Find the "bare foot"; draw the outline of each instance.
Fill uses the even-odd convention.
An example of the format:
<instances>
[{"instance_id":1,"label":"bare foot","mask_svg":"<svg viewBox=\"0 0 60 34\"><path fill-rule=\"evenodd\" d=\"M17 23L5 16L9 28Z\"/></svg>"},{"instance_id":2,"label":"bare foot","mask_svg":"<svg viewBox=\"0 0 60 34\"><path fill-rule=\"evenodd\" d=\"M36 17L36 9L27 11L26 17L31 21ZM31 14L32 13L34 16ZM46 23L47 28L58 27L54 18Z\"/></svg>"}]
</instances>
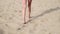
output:
<instances>
[{"instance_id":1,"label":"bare foot","mask_svg":"<svg viewBox=\"0 0 60 34\"><path fill-rule=\"evenodd\" d=\"M24 24L27 24L27 22L24 22Z\"/></svg>"}]
</instances>

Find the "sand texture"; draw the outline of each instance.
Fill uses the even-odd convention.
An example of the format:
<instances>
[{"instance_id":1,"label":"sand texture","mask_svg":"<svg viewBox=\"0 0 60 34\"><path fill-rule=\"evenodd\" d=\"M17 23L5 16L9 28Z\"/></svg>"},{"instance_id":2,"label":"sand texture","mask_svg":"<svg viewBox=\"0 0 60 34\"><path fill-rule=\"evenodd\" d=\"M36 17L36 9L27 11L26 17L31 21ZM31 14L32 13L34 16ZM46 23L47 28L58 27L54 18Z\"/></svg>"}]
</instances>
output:
<instances>
[{"instance_id":1,"label":"sand texture","mask_svg":"<svg viewBox=\"0 0 60 34\"><path fill-rule=\"evenodd\" d=\"M28 23L24 25L23 23L22 14L22 0L0 0L0 34L60 34L60 0L32 0L32 8L31 17L32 17Z\"/></svg>"}]
</instances>

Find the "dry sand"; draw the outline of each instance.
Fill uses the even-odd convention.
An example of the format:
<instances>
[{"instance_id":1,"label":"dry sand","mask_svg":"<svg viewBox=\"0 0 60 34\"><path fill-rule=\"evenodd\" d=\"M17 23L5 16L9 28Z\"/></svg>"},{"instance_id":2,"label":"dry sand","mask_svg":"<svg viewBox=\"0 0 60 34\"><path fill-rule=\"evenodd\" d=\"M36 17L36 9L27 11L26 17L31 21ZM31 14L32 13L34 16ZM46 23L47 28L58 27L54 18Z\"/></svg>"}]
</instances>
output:
<instances>
[{"instance_id":1,"label":"dry sand","mask_svg":"<svg viewBox=\"0 0 60 34\"><path fill-rule=\"evenodd\" d=\"M24 25L23 23L22 14L22 0L0 0L0 34L60 34L60 0L33 0L32 5L32 11L31 15L32 17L30 21L29 23L28 21L28 23Z\"/></svg>"}]
</instances>

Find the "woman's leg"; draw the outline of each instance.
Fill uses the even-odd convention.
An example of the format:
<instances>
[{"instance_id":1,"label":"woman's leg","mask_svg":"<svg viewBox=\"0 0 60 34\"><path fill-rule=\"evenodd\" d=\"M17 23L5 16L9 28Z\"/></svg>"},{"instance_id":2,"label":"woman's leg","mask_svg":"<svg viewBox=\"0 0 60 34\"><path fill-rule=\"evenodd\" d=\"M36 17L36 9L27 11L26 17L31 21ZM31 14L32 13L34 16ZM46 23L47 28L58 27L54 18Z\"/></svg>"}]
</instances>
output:
<instances>
[{"instance_id":1,"label":"woman's leg","mask_svg":"<svg viewBox=\"0 0 60 34\"><path fill-rule=\"evenodd\" d=\"M26 10L27 0L22 0L22 4L23 10L22 8L23 18L25 24L26 21L25 17L26 15Z\"/></svg>"},{"instance_id":2,"label":"woman's leg","mask_svg":"<svg viewBox=\"0 0 60 34\"><path fill-rule=\"evenodd\" d=\"M28 0L28 6L29 16L29 20L30 18L31 10L31 6L32 0Z\"/></svg>"}]
</instances>

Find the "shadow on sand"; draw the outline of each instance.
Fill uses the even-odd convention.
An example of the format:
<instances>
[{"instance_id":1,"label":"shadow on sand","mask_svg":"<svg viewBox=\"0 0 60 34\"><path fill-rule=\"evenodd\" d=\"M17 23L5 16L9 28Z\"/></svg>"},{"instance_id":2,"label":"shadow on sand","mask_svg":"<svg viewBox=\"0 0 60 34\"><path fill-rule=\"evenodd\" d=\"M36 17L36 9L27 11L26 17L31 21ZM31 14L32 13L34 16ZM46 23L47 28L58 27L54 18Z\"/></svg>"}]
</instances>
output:
<instances>
[{"instance_id":1,"label":"shadow on sand","mask_svg":"<svg viewBox=\"0 0 60 34\"><path fill-rule=\"evenodd\" d=\"M57 8L54 8L47 10L40 14L34 17L31 18L33 19L31 19L26 23L30 22L35 19L39 17L45 16L44 15L55 11L60 9L60 7L55 7Z\"/></svg>"}]
</instances>

